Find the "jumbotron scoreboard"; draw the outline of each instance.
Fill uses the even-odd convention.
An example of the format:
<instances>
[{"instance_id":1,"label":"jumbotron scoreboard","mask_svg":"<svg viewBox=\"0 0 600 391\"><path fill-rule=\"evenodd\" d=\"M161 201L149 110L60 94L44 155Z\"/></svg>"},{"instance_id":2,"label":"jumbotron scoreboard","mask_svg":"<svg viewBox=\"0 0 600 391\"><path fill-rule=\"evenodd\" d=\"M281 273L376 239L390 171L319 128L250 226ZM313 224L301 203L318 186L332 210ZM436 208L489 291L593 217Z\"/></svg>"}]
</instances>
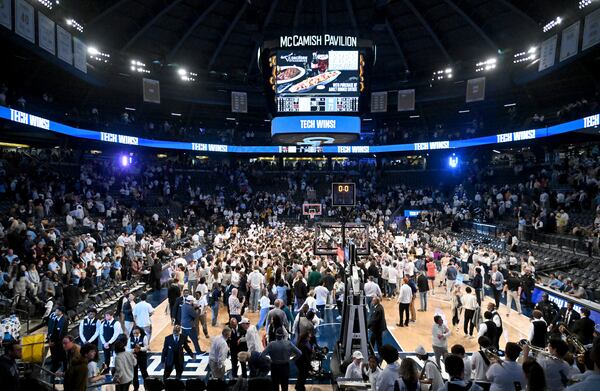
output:
<instances>
[{"instance_id":1,"label":"jumbotron scoreboard","mask_svg":"<svg viewBox=\"0 0 600 391\"><path fill-rule=\"evenodd\" d=\"M365 76L368 61L372 61L373 45L371 41L361 40L353 36L321 34L319 35L298 35L282 36L275 40L265 42L261 51L263 59L262 66L272 98L273 106L272 137L274 142L285 144L307 145L344 144L355 141L360 135L360 111L362 94L365 90Z\"/></svg>"}]
</instances>

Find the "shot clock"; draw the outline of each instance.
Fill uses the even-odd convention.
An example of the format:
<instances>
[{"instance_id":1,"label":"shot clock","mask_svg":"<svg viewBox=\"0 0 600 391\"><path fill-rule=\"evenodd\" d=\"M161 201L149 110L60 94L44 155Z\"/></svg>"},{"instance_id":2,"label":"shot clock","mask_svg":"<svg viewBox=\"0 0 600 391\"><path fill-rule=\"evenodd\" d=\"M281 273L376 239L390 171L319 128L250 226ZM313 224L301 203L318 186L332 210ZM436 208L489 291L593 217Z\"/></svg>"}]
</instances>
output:
<instances>
[{"instance_id":1,"label":"shot clock","mask_svg":"<svg viewBox=\"0 0 600 391\"><path fill-rule=\"evenodd\" d=\"M356 200L356 187L355 183L332 183L332 206L336 207L345 206L355 206Z\"/></svg>"}]
</instances>

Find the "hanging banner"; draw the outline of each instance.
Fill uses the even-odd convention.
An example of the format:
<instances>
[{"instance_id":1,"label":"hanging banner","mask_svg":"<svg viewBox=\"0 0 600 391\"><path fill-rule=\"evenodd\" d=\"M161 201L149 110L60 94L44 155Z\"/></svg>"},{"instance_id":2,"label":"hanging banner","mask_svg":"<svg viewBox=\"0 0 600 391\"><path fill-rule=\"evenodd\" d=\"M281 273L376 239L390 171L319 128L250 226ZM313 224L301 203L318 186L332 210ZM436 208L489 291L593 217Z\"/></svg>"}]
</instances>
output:
<instances>
[{"instance_id":1,"label":"hanging banner","mask_svg":"<svg viewBox=\"0 0 600 391\"><path fill-rule=\"evenodd\" d=\"M486 77L481 77L479 78L469 79L467 83L466 98L467 103L479 101L483 101L485 98L485 91Z\"/></svg>"},{"instance_id":2,"label":"hanging banner","mask_svg":"<svg viewBox=\"0 0 600 391\"><path fill-rule=\"evenodd\" d=\"M45 50L54 55L56 54L55 22L38 11L38 43L41 48Z\"/></svg>"},{"instance_id":3,"label":"hanging banner","mask_svg":"<svg viewBox=\"0 0 600 391\"><path fill-rule=\"evenodd\" d=\"M32 43L35 43L35 24L34 9L32 5L23 0L16 0L15 5L15 32Z\"/></svg>"},{"instance_id":4,"label":"hanging banner","mask_svg":"<svg viewBox=\"0 0 600 391\"><path fill-rule=\"evenodd\" d=\"M87 56L87 47L82 41L77 38L73 38L74 44L74 64L75 68L83 72L83 73L87 73L87 62L86 64Z\"/></svg>"},{"instance_id":5,"label":"hanging banner","mask_svg":"<svg viewBox=\"0 0 600 391\"><path fill-rule=\"evenodd\" d=\"M243 92L231 91L231 111L234 113L248 113L247 97L247 93Z\"/></svg>"},{"instance_id":6,"label":"hanging banner","mask_svg":"<svg viewBox=\"0 0 600 391\"><path fill-rule=\"evenodd\" d=\"M600 9L598 9L586 16L584 25L582 45L582 51L587 49L599 43L600 41Z\"/></svg>"},{"instance_id":7,"label":"hanging banner","mask_svg":"<svg viewBox=\"0 0 600 391\"><path fill-rule=\"evenodd\" d=\"M0 0L0 25L1 25L9 29L12 29L12 1L10 0Z\"/></svg>"},{"instance_id":8,"label":"hanging banner","mask_svg":"<svg viewBox=\"0 0 600 391\"><path fill-rule=\"evenodd\" d=\"M383 92L375 92L371 93L371 111L372 113L379 112L386 112L387 110L387 91Z\"/></svg>"},{"instance_id":9,"label":"hanging banner","mask_svg":"<svg viewBox=\"0 0 600 391\"><path fill-rule=\"evenodd\" d=\"M143 78L143 98L144 102L148 102L153 103L160 104L160 84L158 80Z\"/></svg>"},{"instance_id":10,"label":"hanging banner","mask_svg":"<svg viewBox=\"0 0 600 391\"><path fill-rule=\"evenodd\" d=\"M408 89L406 90L398 90L398 99L397 110L398 112L409 111L414 111L415 107L415 89Z\"/></svg>"},{"instance_id":11,"label":"hanging banner","mask_svg":"<svg viewBox=\"0 0 600 391\"><path fill-rule=\"evenodd\" d=\"M63 28L57 24L56 28L57 38L57 54L60 59L72 65L73 65L73 61L72 38L71 34Z\"/></svg>"},{"instance_id":12,"label":"hanging banner","mask_svg":"<svg viewBox=\"0 0 600 391\"><path fill-rule=\"evenodd\" d=\"M541 44L540 53L540 58L538 70L540 72L544 70L553 66L555 62L556 55L557 41L557 36L556 34L546 40Z\"/></svg>"},{"instance_id":13,"label":"hanging banner","mask_svg":"<svg viewBox=\"0 0 600 391\"><path fill-rule=\"evenodd\" d=\"M578 52L578 47L580 26L581 22L577 21L562 31L561 43L560 54L560 60L561 62L577 54Z\"/></svg>"}]
</instances>

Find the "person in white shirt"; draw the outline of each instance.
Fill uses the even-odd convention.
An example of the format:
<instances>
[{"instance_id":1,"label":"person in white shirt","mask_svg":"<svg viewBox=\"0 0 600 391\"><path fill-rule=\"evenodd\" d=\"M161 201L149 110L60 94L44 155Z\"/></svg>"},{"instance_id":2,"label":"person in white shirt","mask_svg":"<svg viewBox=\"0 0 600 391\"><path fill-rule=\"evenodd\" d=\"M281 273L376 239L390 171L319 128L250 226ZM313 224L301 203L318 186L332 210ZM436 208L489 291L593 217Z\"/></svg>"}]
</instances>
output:
<instances>
[{"instance_id":1,"label":"person in white shirt","mask_svg":"<svg viewBox=\"0 0 600 391\"><path fill-rule=\"evenodd\" d=\"M490 364L489 357L483 352L491 346L491 342L487 337L483 336L478 338L478 343L480 347L479 351L473 353L471 357L471 364L472 376L473 380L478 381L487 381L486 373L489 368Z\"/></svg>"},{"instance_id":2,"label":"person in white shirt","mask_svg":"<svg viewBox=\"0 0 600 391\"><path fill-rule=\"evenodd\" d=\"M454 344L450 350L451 354L459 357L463 360L464 366L464 374L463 379L468 382L471 381L472 376L471 363L471 358L467 356L464 346L459 344ZM446 361L445 363L446 367L447 365Z\"/></svg>"},{"instance_id":3,"label":"person in white shirt","mask_svg":"<svg viewBox=\"0 0 600 391\"><path fill-rule=\"evenodd\" d=\"M537 361L544 370L546 381L548 391L561 391L565 389L574 374L575 374L579 371L567 363L564 359L565 355L569 352L569 347L567 343L560 339L551 339L547 349L552 357L548 357L544 355L538 355L536 358ZM523 346L523 355L528 358L530 351L528 346Z\"/></svg>"},{"instance_id":4,"label":"person in white shirt","mask_svg":"<svg viewBox=\"0 0 600 391\"><path fill-rule=\"evenodd\" d=\"M439 364L437 366L433 361L429 360L429 356L422 345L419 345L415 350L416 356L423 362L422 371L423 375L420 381L424 384L431 384L430 390L438 390L444 383Z\"/></svg>"},{"instance_id":5,"label":"person in white shirt","mask_svg":"<svg viewBox=\"0 0 600 391\"><path fill-rule=\"evenodd\" d=\"M394 296L396 293L397 286L399 279L399 275L398 266L396 262L394 262L391 267L388 268L388 274L389 294L390 298Z\"/></svg>"},{"instance_id":6,"label":"person in white shirt","mask_svg":"<svg viewBox=\"0 0 600 391\"><path fill-rule=\"evenodd\" d=\"M445 357L448 353L448 337L451 333L450 329L445 325L442 316L436 315L434 318L434 324L432 328L432 345L436 361L439 367L441 367L440 362L440 357Z\"/></svg>"},{"instance_id":7,"label":"person in white shirt","mask_svg":"<svg viewBox=\"0 0 600 391\"><path fill-rule=\"evenodd\" d=\"M382 294L379 285L375 282L373 277L369 275L368 280L364 285L363 290L367 303L371 303L373 297L381 297ZM373 309L372 308L370 304L369 305L369 310Z\"/></svg>"},{"instance_id":8,"label":"person in white shirt","mask_svg":"<svg viewBox=\"0 0 600 391\"><path fill-rule=\"evenodd\" d=\"M463 360L458 356L450 354L445 360L445 370L449 377L449 381L436 390L439 391L459 390L470 391L483 391L482 387L476 383L470 380L467 380L464 374L466 373Z\"/></svg>"},{"instance_id":9,"label":"person in white shirt","mask_svg":"<svg viewBox=\"0 0 600 391\"><path fill-rule=\"evenodd\" d=\"M512 391L516 389L524 389L526 385L524 374L520 364L519 365L516 361L522 351L518 344L512 342L508 342L505 347L505 356L502 363L497 362L492 364L487 371L486 376L491 383L490 391Z\"/></svg>"},{"instance_id":10,"label":"person in white shirt","mask_svg":"<svg viewBox=\"0 0 600 391\"><path fill-rule=\"evenodd\" d=\"M325 286L325 281L321 281L320 285L314 288L315 297L317 310L318 310L318 314L320 318L325 319L325 308L329 294L329 290Z\"/></svg>"},{"instance_id":11,"label":"person in white shirt","mask_svg":"<svg viewBox=\"0 0 600 391\"><path fill-rule=\"evenodd\" d=\"M94 308L90 308L86 317L82 319L79 325L79 334L82 344L91 343L97 345L97 339L100 333L100 322L96 318L97 312Z\"/></svg>"},{"instance_id":12,"label":"person in white shirt","mask_svg":"<svg viewBox=\"0 0 600 391\"><path fill-rule=\"evenodd\" d=\"M399 356L398 354L398 350L390 345L386 344L379 349L379 353L387 365L382 371L377 380L375 390L380 391L394 391L394 386L399 377L399 372L400 364L398 361Z\"/></svg>"},{"instance_id":13,"label":"person in white shirt","mask_svg":"<svg viewBox=\"0 0 600 391\"><path fill-rule=\"evenodd\" d=\"M140 296L140 302L136 304L133 310L134 321L137 326L143 329L150 342L151 339L152 327L152 323L151 316L154 311L154 307L146 301L147 297L146 293L142 293Z\"/></svg>"},{"instance_id":14,"label":"person in white shirt","mask_svg":"<svg viewBox=\"0 0 600 391\"><path fill-rule=\"evenodd\" d=\"M258 266L255 266L254 270L249 274L247 279L250 292L250 309L253 313L258 311L258 304L260 296L261 291L264 286L264 276L261 274Z\"/></svg>"},{"instance_id":15,"label":"person in white shirt","mask_svg":"<svg viewBox=\"0 0 600 391\"><path fill-rule=\"evenodd\" d=\"M209 364L211 371L212 377L218 379L223 379L225 374L225 363L227 356L229 352L229 348L227 342L231 335L231 329L227 326L225 326L222 331L221 335L215 338L212 343L209 354Z\"/></svg>"},{"instance_id":16,"label":"person in white shirt","mask_svg":"<svg viewBox=\"0 0 600 391\"><path fill-rule=\"evenodd\" d=\"M363 376L368 378L369 382L371 386L371 390L377 390L376 386L380 375L382 371L379 367L377 358L373 355L371 355L368 360L368 364L363 366Z\"/></svg>"},{"instance_id":17,"label":"person in white shirt","mask_svg":"<svg viewBox=\"0 0 600 391\"><path fill-rule=\"evenodd\" d=\"M352 355L353 360L348 366L345 373L345 378L348 379L363 380L362 373L363 361L364 355L359 351L355 351Z\"/></svg>"},{"instance_id":18,"label":"person in white shirt","mask_svg":"<svg viewBox=\"0 0 600 391\"><path fill-rule=\"evenodd\" d=\"M398 300L399 306L399 322L396 326L403 327L408 327L409 321L409 310L413 297L412 289L408 283L408 278L403 278L403 283L400 289ZM403 317L406 316L406 318Z\"/></svg>"},{"instance_id":19,"label":"person in white shirt","mask_svg":"<svg viewBox=\"0 0 600 391\"><path fill-rule=\"evenodd\" d=\"M476 309L479 307L476 296L472 292L472 288L467 286L465 289L465 294L461 298L461 303L464 310L464 325L463 329L465 336L473 337L473 331L475 327L474 319L473 319ZM465 380L469 380L469 379L465 377Z\"/></svg>"}]
</instances>

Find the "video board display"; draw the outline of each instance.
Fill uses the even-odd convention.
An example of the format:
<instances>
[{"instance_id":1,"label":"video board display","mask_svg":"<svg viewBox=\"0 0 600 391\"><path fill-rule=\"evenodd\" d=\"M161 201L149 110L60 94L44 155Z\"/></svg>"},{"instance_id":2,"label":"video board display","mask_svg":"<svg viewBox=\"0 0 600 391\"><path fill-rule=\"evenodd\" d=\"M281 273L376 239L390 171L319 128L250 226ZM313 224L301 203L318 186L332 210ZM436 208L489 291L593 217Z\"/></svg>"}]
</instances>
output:
<instances>
[{"instance_id":1,"label":"video board display","mask_svg":"<svg viewBox=\"0 0 600 391\"><path fill-rule=\"evenodd\" d=\"M359 52L355 50L297 49L279 49L276 56L276 82L275 96L278 112L283 113L330 112L357 112L359 99Z\"/></svg>"}]
</instances>

